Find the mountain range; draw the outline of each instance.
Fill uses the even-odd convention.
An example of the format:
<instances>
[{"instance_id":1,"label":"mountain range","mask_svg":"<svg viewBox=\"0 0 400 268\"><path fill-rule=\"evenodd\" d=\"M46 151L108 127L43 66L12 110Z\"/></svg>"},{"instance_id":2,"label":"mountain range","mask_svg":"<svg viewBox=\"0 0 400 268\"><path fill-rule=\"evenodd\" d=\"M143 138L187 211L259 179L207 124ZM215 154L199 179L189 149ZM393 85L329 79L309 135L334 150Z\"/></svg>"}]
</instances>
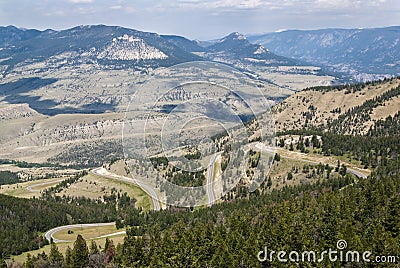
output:
<instances>
[{"instance_id":1,"label":"mountain range","mask_svg":"<svg viewBox=\"0 0 400 268\"><path fill-rule=\"evenodd\" d=\"M359 81L376 79L400 74L400 26L392 26L394 27L363 29L341 29L299 30L288 30L260 35L249 36L248 38L251 42L263 45L272 52L286 57L299 59L320 66L324 67Z\"/></svg>"},{"instance_id":2,"label":"mountain range","mask_svg":"<svg viewBox=\"0 0 400 268\"><path fill-rule=\"evenodd\" d=\"M237 33L231 34L208 47L200 46L196 41L192 41L180 36L163 36L153 33L144 32L116 26L90 25L76 27L61 31L47 30L43 31L20 29L13 26L0 27L0 56L3 75L9 72L16 66L40 62L45 62L49 60L61 62L56 67L64 65L85 64L94 64L113 69L132 67L150 67L169 66L180 63L192 61L212 60L240 66L248 64L261 64L270 66L285 65L298 65L298 61L273 54L260 45L251 44L244 35Z\"/></svg>"},{"instance_id":3,"label":"mountain range","mask_svg":"<svg viewBox=\"0 0 400 268\"><path fill-rule=\"evenodd\" d=\"M27 63L38 62L54 59L63 63L59 67L66 64L72 65L86 63L94 64L113 69L117 69L129 67L152 67L167 66L190 61L210 60L224 63L246 69L246 66L318 66L325 70L347 79L360 81L399 75L400 71L400 27L395 27L364 29L326 29L305 31L295 30L289 30L259 35L246 36L236 32L220 39L209 42L194 41L181 36L161 35L116 26L94 25L87 25L59 31L49 29L42 31L31 29L22 29L14 26L0 27L0 70L4 75L12 70L15 66Z\"/></svg>"}]
</instances>

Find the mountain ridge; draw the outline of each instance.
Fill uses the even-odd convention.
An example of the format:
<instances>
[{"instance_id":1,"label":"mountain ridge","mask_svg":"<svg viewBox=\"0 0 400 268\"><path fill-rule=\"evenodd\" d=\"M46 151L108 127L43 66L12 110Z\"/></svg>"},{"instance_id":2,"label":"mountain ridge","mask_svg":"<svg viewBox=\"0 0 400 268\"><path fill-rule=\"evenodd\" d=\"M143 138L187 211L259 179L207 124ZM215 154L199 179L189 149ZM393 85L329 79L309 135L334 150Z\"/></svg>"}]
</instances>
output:
<instances>
[{"instance_id":1,"label":"mountain ridge","mask_svg":"<svg viewBox=\"0 0 400 268\"><path fill-rule=\"evenodd\" d=\"M7 37L7 31L11 37L0 39L0 64L9 71L15 66L20 64L45 61L52 57L64 58L67 64L72 64L88 62L92 64L98 64L112 68L141 67L165 67L189 61L211 60L241 67L245 65L264 65L268 66L287 65L297 65L298 61L273 54L261 46L250 43L243 34L234 33L222 38L220 42L211 45L207 47L201 46L201 42L190 40L182 36L162 35L155 33L145 32L118 26L109 26L101 25L84 25L58 31L49 29L44 31L19 29L13 26L4 27L0 28L0 32L5 32L4 36ZM120 44L126 40L126 44Z\"/></svg>"},{"instance_id":2,"label":"mountain ridge","mask_svg":"<svg viewBox=\"0 0 400 268\"><path fill-rule=\"evenodd\" d=\"M377 128L383 122L400 116L400 76L394 78L371 82L355 84L329 87L317 87L306 89L289 97L274 107L273 109L276 115L277 131L282 132L291 131L297 129L313 129L323 131L330 131L334 133L357 135L366 135Z\"/></svg>"},{"instance_id":3,"label":"mountain ridge","mask_svg":"<svg viewBox=\"0 0 400 268\"><path fill-rule=\"evenodd\" d=\"M346 74L354 80L359 81L374 80L386 77L400 75L400 25L380 28L352 29L333 28L312 30L288 30L258 35L252 35L247 38L252 42L263 45L275 53L286 57L298 59L322 66L327 66L330 70Z\"/></svg>"},{"instance_id":4,"label":"mountain ridge","mask_svg":"<svg viewBox=\"0 0 400 268\"><path fill-rule=\"evenodd\" d=\"M175 64L188 61L201 60L201 58L191 53L189 53L177 47L173 44L161 38L158 34L139 31L117 26L93 25L88 25L84 26L79 26L64 30L58 31L53 30L40 32L40 34L28 39L15 42L12 47L5 47L0 52L0 56L5 59L0 64L12 66L25 62L45 60L53 56L60 55L67 52L73 52L76 59L69 59L75 61L94 61L103 60L102 65L115 64L114 60L121 61L125 65L132 66L133 64L142 65L162 66ZM96 51L100 51L106 49L112 43L115 38L127 36L129 37L124 41L130 42L129 36L134 38L141 39L144 47L152 47L162 52L165 56L156 58L148 57L143 58L139 56L131 58L134 62L128 63L125 59L101 57L98 59ZM137 60L148 61L148 63L144 62L137 62ZM157 62L152 62L152 60L157 60Z\"/></svg>"}]
</instances>

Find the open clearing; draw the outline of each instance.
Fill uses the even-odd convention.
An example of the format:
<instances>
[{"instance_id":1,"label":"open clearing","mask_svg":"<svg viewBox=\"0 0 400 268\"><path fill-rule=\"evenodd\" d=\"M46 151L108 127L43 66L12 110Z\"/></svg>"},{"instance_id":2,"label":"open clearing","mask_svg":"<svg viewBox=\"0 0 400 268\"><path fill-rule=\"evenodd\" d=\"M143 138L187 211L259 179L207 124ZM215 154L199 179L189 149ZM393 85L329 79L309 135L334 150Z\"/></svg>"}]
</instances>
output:
<instances>
[{"instance_id":1,"label":"open clearing","mask_svg":"<svg viewBox=\"0 0 400 268\"><path fill-rule=\"evenodd\" d=\"M43 179L14 184L0 186L0 194L10 195L11 196L23 198L27 198L40 197L43 190L52 187L56 185L60 182L66 178L53 178L51 179Z\"/></svg>"},{"instance_id":2,"label":"open clearing","mask_svg":"<svg viewBox=\"0 0 400 268\"><path fill-rule=\"evenodd\" d=\"M314 179L307 179L305 173L304 175L301 171L304 165L308 164L300 160L298 161L281 157L280 161L274 163L271 167L270 173L267 176L271 177L272 183L271 189L279 189L285 186L292 186L299 185L303 183L311 183L317 181ZM289 172L292 172L293 178L290 180L286 179ZM296 167L300 170L298 173L294 173L291 169Z\"/></svg>"},{"instance_id":3,"label":"open clearing","mask_svg":"<svg viewBox=\"0 0 400 268\"><path fill-rule=\"evenodd\" d=\"M105 235L116 233L122 231L126 230L124 229L117 229L114 224L109 226L108 226L88 227L90 228L85 227L81 227L77 226L76 228L72 228L67 230L62 230L54 234L54 238L62 240L74 241L79 233L86 240L94 239Z\"/></svg>"},{"instance_id":4,"label":"open clearing","mask_svg":"<svg viewBox=\"0 0 400 268\"><path fill-rule=\"evenodd\" d=\"M308 153L304 153L278 148L277 153L278 153L283 157L296 161L297 158L300 161L306 161L325 164L329 164L329 165L333 166L337 165L338 160L343 164L368 176L371 172L371 170L367 169L363 169L361 165L354 160L350 162L348 158L344 157L330 156L325 156L318 154Z\"/></svg>"},{"instance_id":5,"label":"open clearing","mask_svg":"<svg viewBox=\"0 0 400 268\"><path fill-rule=\"evenodd\" d=\"M93 174L88 174L69 186L56 195L63 196L63 195L70 196L79 197L84 196L92 199L96 199L101 198L105 195L111 195L112 192L116 194L118 193L123 194L125 191L131 198L135 198L137 201L135 205L137 207L141 207L144 211L148 211L152 209L152 206L150 198L142 189L132 184L121 181L116 180L109 178L100 177Z\"/></svg>"}]
</instances>

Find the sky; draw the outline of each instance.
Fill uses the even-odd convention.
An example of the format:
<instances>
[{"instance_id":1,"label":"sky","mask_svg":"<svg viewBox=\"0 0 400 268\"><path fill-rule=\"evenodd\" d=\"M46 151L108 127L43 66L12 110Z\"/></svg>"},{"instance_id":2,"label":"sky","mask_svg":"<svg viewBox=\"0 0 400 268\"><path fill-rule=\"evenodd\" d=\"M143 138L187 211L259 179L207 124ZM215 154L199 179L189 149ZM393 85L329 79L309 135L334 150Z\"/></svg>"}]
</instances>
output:
<instances>
[{"instance_id":1,"label":"sky","mask_svg":"<svg viewBox=\"0 0 400 268\"><path fill-rule=\"evenodd\" d=\"M96 24L115 25L162 34L175 34L198 40L210 40L222 37L232 32L240 32L246 34L256 34L272 32L285 29L355 28L367 28L400 25L400 0L240 0L150 0L15 0L0 0L0 26L12 25L25 28L47 29L49 28L57 30L66 29L79 25Z\"/></svg>"}]
</instances>

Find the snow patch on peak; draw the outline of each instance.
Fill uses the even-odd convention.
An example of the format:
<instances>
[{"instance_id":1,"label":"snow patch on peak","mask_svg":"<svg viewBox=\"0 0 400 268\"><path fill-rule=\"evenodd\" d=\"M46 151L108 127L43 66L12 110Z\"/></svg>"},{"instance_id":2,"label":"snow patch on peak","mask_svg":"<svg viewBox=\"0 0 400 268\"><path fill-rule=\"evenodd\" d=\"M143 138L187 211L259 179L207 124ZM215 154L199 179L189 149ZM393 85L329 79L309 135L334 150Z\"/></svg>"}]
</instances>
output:
<instances>
[{"instance_id":1,"label":"snow patch on peak","mask_svg":"<svg viewBox=\"0 0 400 268\"><path fill-rule=\"evenodd\" d=\"M120 40L131 42L142 42L143 40L139 38L135 38L134 36L130 36L126 34L122 35L124 36L120 36L116 38L113 38L113 42L122 41Z\"/></svg>"},{"instance_id":2,"label":"snow patch on peak","mask_svg":"<svg viewBox=\"0 0 400 268\"><path fill-rule=\"evenodd\" d=\"M233 32L235 33L232 33L225 37L219 40L218 43L222 43L228 40L246 40L247 38L242 34L238 32Z\"/></svg>"},{"instance_id":3,"label":"snow patch on peak","mask_svg":"<svg viewBox=\"0 0 400 268\"><path fill-rule=\"evenodd\" d=\"M238 32L235 32L234 35L238 40L246 40L246 37L242 34Z\"/></svg>"},{"instance_id":4,"label":"snow patch on peak","mask_svg":"<svg viewBox=\"0 0 400 268\"><path fill-rule=\"evenodd\" d=\"M253 54L257 55L260 54L266 53L267 51L263 46L259 46L257 50L256 51L255 50Z\"/></svg>"}]
</instances>

